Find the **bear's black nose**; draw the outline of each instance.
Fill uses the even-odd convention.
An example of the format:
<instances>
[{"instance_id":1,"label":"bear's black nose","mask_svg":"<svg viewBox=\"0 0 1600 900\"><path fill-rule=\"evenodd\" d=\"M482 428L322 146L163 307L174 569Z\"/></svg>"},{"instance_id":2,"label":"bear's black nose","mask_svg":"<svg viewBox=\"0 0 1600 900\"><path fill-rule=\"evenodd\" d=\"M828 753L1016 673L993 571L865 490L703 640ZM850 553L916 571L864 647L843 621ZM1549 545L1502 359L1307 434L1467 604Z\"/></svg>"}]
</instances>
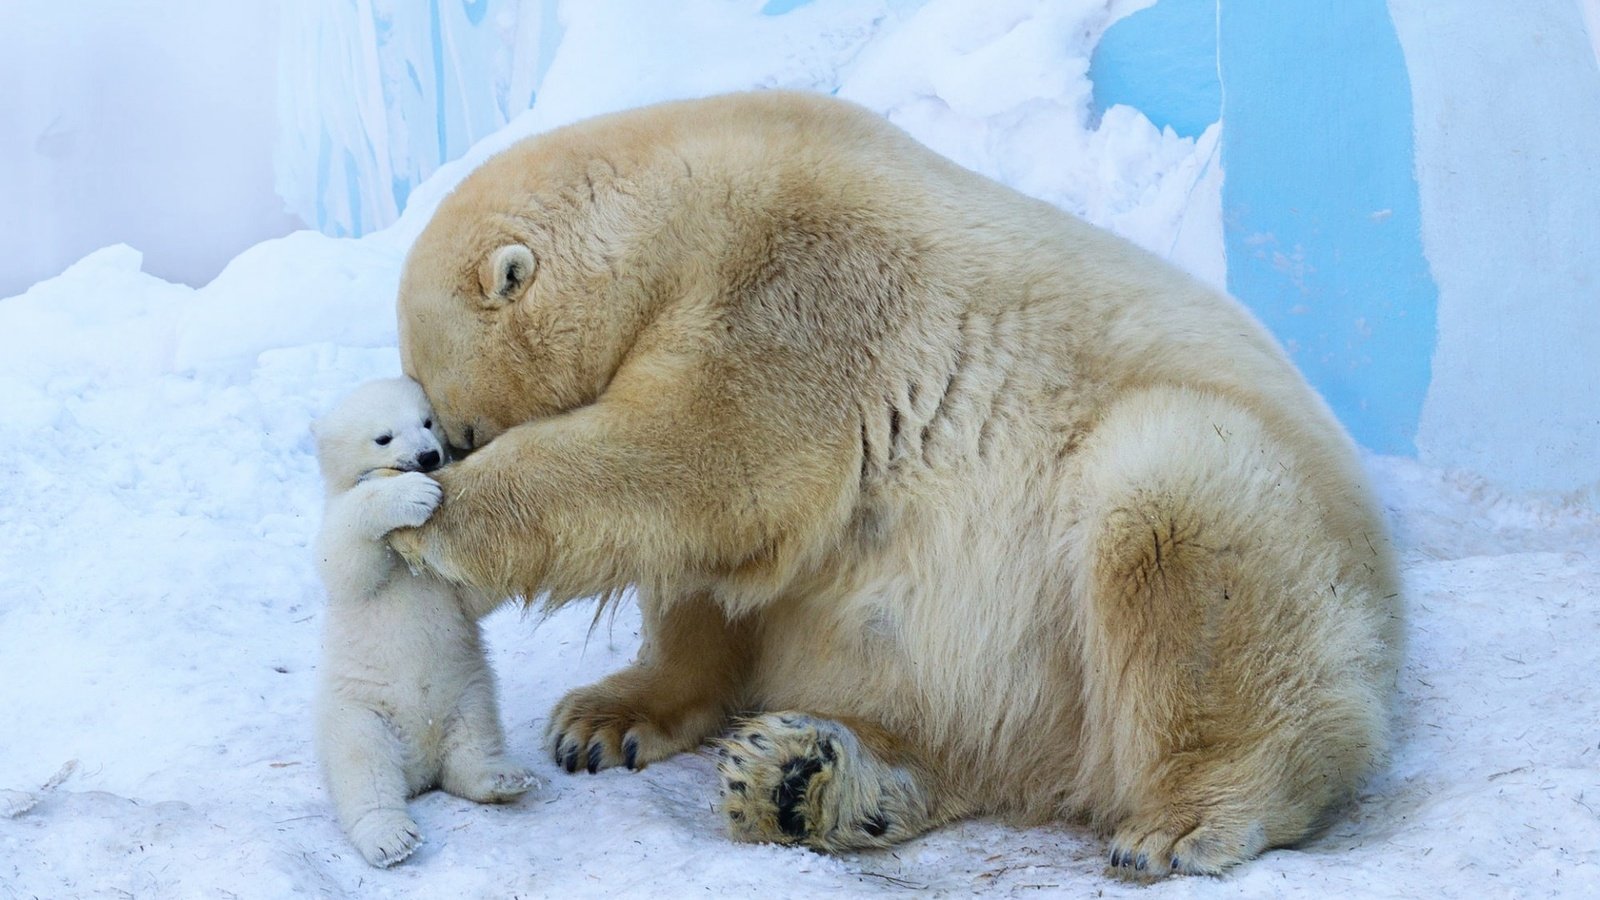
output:
<instances>
[{"instance_id":1,"label":"bear's black nose","mask_svg":"<svg viewBox=\"0 0 1600 900\"><path fill-rule=\"evenodd\" d=\"M425 472L430 471L438 467L441 461L441 454L435 450L428 450L418 455L417 462L421 470Z\"/></svg>"}]
</instances>

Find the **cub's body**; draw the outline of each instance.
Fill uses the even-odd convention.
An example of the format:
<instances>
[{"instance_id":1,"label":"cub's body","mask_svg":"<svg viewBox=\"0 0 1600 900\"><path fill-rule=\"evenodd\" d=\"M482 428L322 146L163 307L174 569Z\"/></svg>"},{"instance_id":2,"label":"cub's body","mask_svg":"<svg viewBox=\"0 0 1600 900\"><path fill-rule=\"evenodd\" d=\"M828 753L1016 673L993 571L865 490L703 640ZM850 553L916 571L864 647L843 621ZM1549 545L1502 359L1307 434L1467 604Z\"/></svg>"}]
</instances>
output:
<instances>
[{"instance_id":1,"label":"cub's body","mask_svg":"<svg viewBox=\"0 0 1600 900\"><path fill-rule=\"evenodd\" d=\"M443 454L424 395L411 381L396 379L365 384L316 425L320 460L328 490L327 507L315 548L328 595L317 718L318 751L340 824L369 863L387 867L411 855L422 837L406 810L406 799L435 786L479 802L500 802L518 797L537 782L530 772L505 759L493 680L480 640L478 619L495 606L484 596L426 573L413 573L382 539L392 529L421 524L439 503L439 486L425 473L441 464Z\"/></svg>"}]
</instances>

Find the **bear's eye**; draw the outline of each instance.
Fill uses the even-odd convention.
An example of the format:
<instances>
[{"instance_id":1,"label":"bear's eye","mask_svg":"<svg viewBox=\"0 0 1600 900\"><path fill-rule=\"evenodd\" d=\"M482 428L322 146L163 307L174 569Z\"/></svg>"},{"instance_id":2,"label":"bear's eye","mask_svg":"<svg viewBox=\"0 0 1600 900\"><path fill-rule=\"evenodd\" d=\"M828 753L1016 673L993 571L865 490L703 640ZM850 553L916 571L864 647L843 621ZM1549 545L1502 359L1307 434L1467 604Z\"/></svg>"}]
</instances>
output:
<instances>
[{"instance_id":1,"label":"bear's eye","mask_svg":"<svg viewBox=\"0 0 1600 900\"><path fill-rule=\"evenodd\" d=\"M375 439L375 443L381 446L388 445L392 439L392 435L385 434Z\"/></svg>"},{"instance_id":2,"label":"bear's eye","mask_svg":"<svg viewBox=\"0 0 1600 900\"><path fill-rule=\"evenodd\" d=\"M430 419L425 419L422 426L426 429L431 429L432 425L431 417Z\"/></svg>"}]
</instances>

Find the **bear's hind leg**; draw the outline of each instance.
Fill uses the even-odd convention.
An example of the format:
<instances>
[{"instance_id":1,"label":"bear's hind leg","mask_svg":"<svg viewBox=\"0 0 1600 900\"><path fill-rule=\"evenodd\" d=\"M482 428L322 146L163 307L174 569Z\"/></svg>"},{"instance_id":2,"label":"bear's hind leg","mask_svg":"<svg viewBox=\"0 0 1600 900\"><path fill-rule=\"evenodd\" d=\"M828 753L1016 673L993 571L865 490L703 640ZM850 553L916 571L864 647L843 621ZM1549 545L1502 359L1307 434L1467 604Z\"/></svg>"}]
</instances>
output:
<instances>
[{"instance_id":1,"label":"bear's hind leg","mask_svg":"<svg viewBox=\"0 0 1600 900\"><path fill-rule=\"evenodd\" d=\"M964 813L944 797L925 762L894 736L876 727L789 711L763 714L736 722L730 733L718 742L721 807L731 835L738 840L802 845L829 852L889 846L913 837Z\"/></svg>"},{"instance_id":2,"label":"bear's hind leg","mask_svg":"<svg viewBox=\"0 0 1600 900\"><path fill-rule=\"evenodd\" d=\"M695 747L720 729L735 705L751 647L747 625L731 623L708 596L692 596L677 600L665 609L641 596L645 640L635 663L594 684L568 692L552 713L547 735L556 763L570 773L583 769L591 773L621 764L633 770Z\"/></svg>"},{"instance_id":3,"label":"bear's hind leg","mask_svg":"<svg viewBox=\"0 0 1600 900\"><path fill-rule=\"evenodd\" d=\"M1075 561L1086 677L1085 788L1098 823L1112 832L1110 862L1115 872L1137 878L1217 872L1271 848L1301 841L1356 787L1384 745L1384 616L1376 565L1362 566L1370 543L1341 524L1356 520L1302 475L1305 465L1244 408L1215 395L1172 388L1134 395L1109 412L1084 448L1084 556Z\"/></svg>"}]
</instances>

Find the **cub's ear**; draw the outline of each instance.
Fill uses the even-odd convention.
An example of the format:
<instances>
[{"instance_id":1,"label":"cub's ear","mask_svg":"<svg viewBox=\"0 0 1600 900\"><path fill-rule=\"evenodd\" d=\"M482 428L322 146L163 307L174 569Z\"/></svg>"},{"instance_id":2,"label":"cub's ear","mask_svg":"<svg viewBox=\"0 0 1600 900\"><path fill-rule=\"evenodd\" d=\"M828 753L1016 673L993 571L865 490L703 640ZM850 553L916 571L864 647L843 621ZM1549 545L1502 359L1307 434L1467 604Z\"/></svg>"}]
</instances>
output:
<instances>
[{"instance_id":1,"label":"cub's ear","mask_svg":"<svg viewBox=\"0 0 1600 900\"><path fill-rule=\"evenodd\" d=\"M515 301L532 281L537 264L532 250L520 244L510 244L501 247L489 255L480 266L479 276L483 294L483 303L488 308L498 308Z\"/></svg>"}]
</instances>

